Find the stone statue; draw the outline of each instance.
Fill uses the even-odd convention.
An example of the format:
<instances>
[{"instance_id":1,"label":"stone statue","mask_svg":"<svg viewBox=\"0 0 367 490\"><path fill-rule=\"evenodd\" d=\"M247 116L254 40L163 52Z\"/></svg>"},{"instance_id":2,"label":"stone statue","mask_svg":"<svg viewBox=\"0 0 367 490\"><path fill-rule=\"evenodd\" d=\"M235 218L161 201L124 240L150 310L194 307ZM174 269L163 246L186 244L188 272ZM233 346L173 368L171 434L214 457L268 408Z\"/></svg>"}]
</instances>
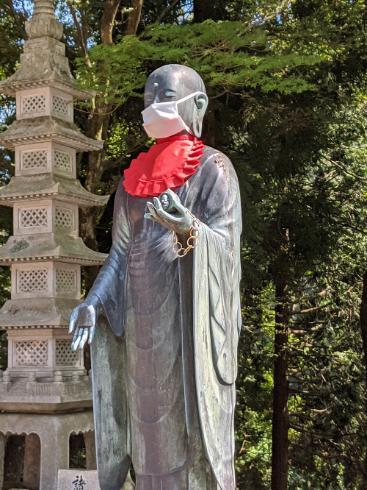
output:
<instances>
[{"instance_id":1,"label":"stone statue","mask_svg":"<svg viewBox=\"0 0 367 490\"><path fill-rule=\"evenodd\" d=\"M241 204L237 177L230 161L225 155L201 142L202 124L208 101L203 81L195 71L185 66L170 64L155 70L148 78L145 89L144 127L148 135L157 139L156 144L132 162L118 187L115 199L113 223L113 244L109 255L86 299L72 313L69 331L74 332L73 349L82 348L88 340L91 344L93 393L99 479L102 490L120 490L132 463L135 473L137 490L235 490L234 459L234 431L235 383L237 367L237 346L241 323L239 290L240 268Z\"/></svg>"}]
</instances>

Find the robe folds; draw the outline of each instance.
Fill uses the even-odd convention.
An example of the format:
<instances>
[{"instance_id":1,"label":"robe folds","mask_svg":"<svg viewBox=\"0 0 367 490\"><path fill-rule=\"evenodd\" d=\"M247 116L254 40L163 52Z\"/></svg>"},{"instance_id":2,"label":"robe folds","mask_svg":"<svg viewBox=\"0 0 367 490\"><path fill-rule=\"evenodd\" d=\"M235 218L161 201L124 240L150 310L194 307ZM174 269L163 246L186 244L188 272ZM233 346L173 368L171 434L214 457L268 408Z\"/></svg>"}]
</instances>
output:
<instances>
[{"instance_id":1,"label":"robe folds","mask_svg":"<svg viewBox=\"0 0 367 490\"><path fill-rule=\"evenodd\" d=\"M240 265L241 206L237 176L229 159L217 150L206 146L197 171L181 187L174 189L183 204L197 217L199 231L194 251L183 258L177 258L173 244L173 233L156 222L143 218L148 199L128 195L120 182L115 199L113 225L113 243L109 255L88 295L97 298L101 307L95 336L92 346L92 373L98 473L102 490L120 490L132 461L136 474L157 476L171 474L186 468L187 472L185 487L191 490L235 490L234 461L234 433L235 383L237 368L237 347L241 324L239 285L241 273Z\"/></svg>"}]
</instances>

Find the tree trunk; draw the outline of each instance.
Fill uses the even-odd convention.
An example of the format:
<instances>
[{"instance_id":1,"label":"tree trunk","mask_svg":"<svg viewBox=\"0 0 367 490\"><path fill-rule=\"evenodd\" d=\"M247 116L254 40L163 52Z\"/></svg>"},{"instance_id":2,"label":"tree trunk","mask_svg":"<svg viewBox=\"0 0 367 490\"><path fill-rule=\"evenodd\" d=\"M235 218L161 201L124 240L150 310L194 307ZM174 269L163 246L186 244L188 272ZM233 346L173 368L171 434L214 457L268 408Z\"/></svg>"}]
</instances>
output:
<instances>
[{"instance_id":1,"label":"tree trunk","mask_svg":"<svg viewBox=\"0 0 367 490\"><path fill-rule=\"evenodd\" d=\"M194 0L193 5L194 22L202 22L209 19L216 20L214 21L225 20L227 17L226 6L226 2L215 2L208 0Z\"/></svg>"},{"instance_id":2,"label":"tree trunk","mask_svg":"<svg viewBox=\"0 0 367 490\"><path fill-rule=\"evenodd\" d=\"M360 310L360 325L362 342L364 362L365 373L365 377L366 389L367 387L367 271L364 272L363 279L363 283L361 303ZM364 456L364 470L362 478L361 488L367 488L367 451ZM365 409L367 415L367 405Z\"/></svg>"},{"instance_id":3,"label":"tree trunk","mask_svg":"<svg viewBox=\"0 0 367 490\"><path fill-rule=\"evenodd\" d=\"M132 35L136 34L139 24L141 16L142 6L143 8L143 0L133 0L132 5L133 10L132 11L129 16L127 24L126 33L128 35Z\"/></svg>"},{"instance_id":4,"label":"tree trunk","mask_svg":"<svg viewBox=\"0 0 367 490\"><path fill-rule=\"evenodd\" d=\"M92 114L88 121L87 134L90 138L101 140L107 139L108 133L108 129L111 119L110 114L112 107L106 104L97 97L95 101L95 106ZM120 4L120 0L105 0L104 5L100 28L102 44L110 45L113 44L113 30L118 9ZM100 182L107 163L103 157L103 153L99 152L90 152L88 158L88 172L85 185L88 191L95 193ZM95 250L98 249L95 230L96 220L96 212L94 208L89 208L83 211L81 219L81 234L87 246ZM129 34L135 34L140 20L141 11L143 4L143 0L133 0L133 10L130 14L128 20L128 26ZM92 285L98 272L98 267L88 267L84 274L86 290L88 290Z\"/></svg>"},{"instance_id":5,"label":"tree trunk","mask_svg":"<svg viewBox=\"0 0 367 490\"><path fill-rule=\"evenodd\" d=\"M360 325L362 341L363 350L364 358L365 371L366 385L367 387L367 270L363 276L363 285L361 302L360 311Z\"/></svg>"},{"instance_id":6,"label":"tree trunk","mask_svg":"<svg viewBox=\"0 0 367 490\"><path fill-rule=\"evenodd\" d=\"M120 0L105 0L104 5L103 12L101 20L101 28L100 28L102 44L113 44L113 30L115 22L116 15L120 4Z\"/></svg>"},{"instance_id":7,"label":"tree trunk","mask_svg":"<svg viewBox=\"0 0 367 490\"><path fill-rule=\"evenodd\" d=\"M91 138L101 140L106 139L110 120L110 115L108 114L110 107L99 103L97 98L95 111L90 119L87 130L87 135ZM96 239L96 217L101 216L95 208L84 208L81 213L81 222L80 226L82 238L88 247L94 250L98 250L98 245ZM85 186L88 191L95 193L101 180L106 164L104 161L102 152L90 152L88 156L88 171ZM89 267L84 270L84 277L86 290L89 290L93 283L99 270L99 267Z\"/></svg>"},{"instance_id":8,"label":"tree trunk","mask_svg":"<svg viewBox=\"0 0 367 490\"><path fill-rule=\"evenodd\" d=\"M274 261L272 267L272 275L275 288L275 323L273 376L274 380L273 399L272 434L272 481L271 486L272 490L286 490L288 477L288 434L289 422L287 402L289 389L287 377L288 361L288 340L290 311L288 294L289 268L289 254L290 246L289 229L281 227L278 221L270 232L273 239Z\"/></svg>"},{"instance_id":9,"label":"tree trunk","mask_svg":"<svg viewBox=\"0 0 367 490\"><path fill-rule=\"evenodd\" d=\"M194 14L194 21L197 22L202 22L208 19L211 19L213 14L213 7L212 2L211 2L207 0L194 0L193 10Z\"/></svg>"},{"instance_id":10,"label":"tree trunk","mask_svg":"<svg viewBox=\"0 0 367 490\"><path fill-rule=\"evenodd\" d=\"M286 305L286 285L282 279L275 278L276 297L275 318L274 361L274 378L273 401L272 434L272 490L287 490L288 462L288 428L289 424L287 403L288 399L288 392L287 369L288 360L287 356L288 338L288 309Z\"/></svg>"},{"instance_id":11,"label":"tree trunk","mask_svg":"<svg viewBox=\"0 0 367 490\"><path fill-rule=\"evenodd\" d=\"M211 99L210 101L211 93L210 88L207 92L210 102L208 109L205 115L205 122L203 130L203 138L206 144L215 148L216 146L216 116L219 116L215 113L217 112L216 107L216 99Z\"/></svg>"}]
</instances>

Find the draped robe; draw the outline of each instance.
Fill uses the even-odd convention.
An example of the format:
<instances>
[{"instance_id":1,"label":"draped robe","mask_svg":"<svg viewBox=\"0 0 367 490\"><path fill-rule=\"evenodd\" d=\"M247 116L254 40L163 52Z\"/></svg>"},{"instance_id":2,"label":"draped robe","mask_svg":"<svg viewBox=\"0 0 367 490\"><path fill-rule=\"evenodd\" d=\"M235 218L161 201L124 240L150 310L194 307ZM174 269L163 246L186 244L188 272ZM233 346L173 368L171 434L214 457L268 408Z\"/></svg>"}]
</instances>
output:
<instances>
[{"instance_id":1,"label":"draped robe","mask_svg":"<svg viewBox=\"0 0 367 490\"><path fill-rule=\"evenodd\" d=\"M167 478L167 489L210 490L214 489L231 490L235 488L234 465L234 431L235 383L237 367L237 346L241 323L239 291L240 261L241 208L237 176L229 159L213 148L205 147L198 170L180 187L175 189L182 202L197 218L199 230L195 250L184 258L177 258L173 243L173 233L155 222L144 218L147 199L127 195L120 181L115 199L113 223L113 241L110 253L89 294L98 298L101 309L92 348L92 373L98 473L102 490L120 490L132 461L136 473L143 478ZM182 486L169 485L169 477L177 472L183 475Z\"/></svg>"}]
</instances>

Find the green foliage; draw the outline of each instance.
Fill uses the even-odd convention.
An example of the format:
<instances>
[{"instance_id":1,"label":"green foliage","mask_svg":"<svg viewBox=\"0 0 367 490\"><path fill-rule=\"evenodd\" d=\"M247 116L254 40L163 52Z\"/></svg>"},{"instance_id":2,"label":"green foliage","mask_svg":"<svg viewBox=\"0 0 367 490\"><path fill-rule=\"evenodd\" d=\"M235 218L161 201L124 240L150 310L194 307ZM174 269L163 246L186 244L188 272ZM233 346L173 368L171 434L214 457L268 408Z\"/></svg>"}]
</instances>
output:
<instances>
[{"instance_id":1,"label":"green foliage","mask_svg":"<svg viewBox=\"0 0 367 490\"><path fill-rule=\"evenodd\" d=\"M4 76L10 76L14 70L21 51L21 44L25 36L24 23L26 19L26 12L17 8L19 6L17 1L5 1L0 3L0 58L1 62L0 73L0 79L4 78Z\"/></svg>"},{"instance_id":2,"label":"green foliage","mask_svg":"<svg viewBox=\"0 0 367 490\"><path fill-rule=\"evenodd\" d=\"M105 98L106 102L119 105L124 103L128 97L135 96L145 83L147 74L155 64L176 63L188 65L200 72L210 89L215 92L243 90L247 88L260 88L263 92L297 93L313 89L315 85L299 73L303 68L315 65L326 59L322 54L274 53L271 49L271 41L261 28L247 34L244 23L232 21L213 22L209 20L200 24L170 25L155 25L145 31L140 37L132 36L125 36L115 45L97 45L89 51L93 69L84 66L83 60L79 60L78 80L83 88L94 89Z\"/></svg>"},{"instance_id":3,"label":"green foliage","mask_svg":"<svg viewBox=\"0 0 367 490\"><path fill-rule=\"evenodd\" d=\"M289 229L291 246L286 260L281 263L283 273L287 274L289 284L288 301L292 314L289 325L289 370L290 396L288 406L290 414L290 460L289 487L293 489L316 488L362 488L364 484L362 471L366 449L366 400L365 369L359 329L359 306L362 277L367 259L365 230L366 214L365 170L367 125L363 116L365 105L360 93L362 84L352 96L341 97L333 112L324 111L325 120L311 118L313 131L307 133L307 148L297 147L295 135L291 137L288 126L287 160L298 164L277 166L277 152L284 157L284 151L271 142L271 134L279 130L280 116L263 118L259 110L261 132L258 137L263 137L262 162L269 155L268 165L258 166L257 127L244 139L246 148L255 147L253 154L247 153L248 171L252 178L252 186L245 197L251 200L258 224L255 235L251 226L245 228L253 237L244 251L244 310L251 312L255 304L262 312L271 306L270 298L265 304L258 284L260 276L271 285L266 263L272 268L277 263L277 242L273 235L277 230L271 227L272 236L266 235L267 224L274 222ZM259 471L257 482L253 483L249 470L243 465L244 488L267 488L266 472ZM239 403L248 406L248 388L240 377ZM241 358L241 368L244 372L257 367L253 353L249 358ZM260 343L260 350L264 355L262 365L263 373L270 369L266 347ZM243 417L239 433L244 434L252 418L247 412ZM252 350L256 340L245 328L245 336ZM260 414L268 413L270 403L268 399L263 402ZM246 278L247 271L257 278L257 282ZM305 134L301 126L291 132ZM269 254L258 253L263 246ZM260 257L267 261L259 267ZM265 345L271 345L271 334ZM254 325L260 326L261 322L258 318ZM243 457L239 452L239 461L243 463ZM251 165L252 157L254 161L253 172ZM245 315L245 326L249 320ZM267 133L269 125L273 130Z\"/></svg>"},{"instance_id":4,"label":"green foliage","mask_svg":"<svg viewBox=\"0 0 367 490\"><path fill-rule=\"evenodd\" d=\"M236 469L239 476L238 484L240 488L269 488L270 478L271 438L271 406L273 382L272 377L272 344L275 323L274 314L274 290L270 284L256 295L246 298L246 307L243 312L245 329L240 340L239 357L239 370L237 386L236 435L237 452Z\"/></svg>"}]
</instances>

